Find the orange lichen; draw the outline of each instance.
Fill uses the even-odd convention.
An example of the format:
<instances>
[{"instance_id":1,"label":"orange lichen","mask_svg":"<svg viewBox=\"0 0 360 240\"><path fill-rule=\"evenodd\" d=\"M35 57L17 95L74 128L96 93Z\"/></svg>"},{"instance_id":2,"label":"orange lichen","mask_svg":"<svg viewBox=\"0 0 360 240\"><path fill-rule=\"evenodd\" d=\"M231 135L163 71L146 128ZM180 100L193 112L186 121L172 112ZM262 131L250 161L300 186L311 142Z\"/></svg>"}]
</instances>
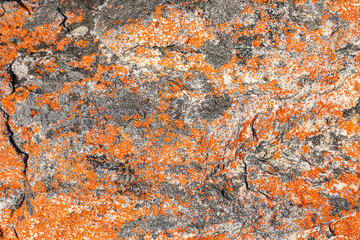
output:
<instances>
[{"instance_id":1,"label":"orange lichen","mask_svg":"<svg viewBox=\"0 0 360 240\"><path fill-rule=\"evenodd\" d=\"M67 23L69 24L78 23L82 22L83 18L83 13L80 11L82 10L78 10L74 12L66 12L65 14L67 18Z\"/></svg>"},{"instance_id":2,"label":"orange lichen","mask_svg":"<svg viewBox=\"0 0 360 240\"><path fill-rule=\"evenodd\" d=\"M297 231L295 239L325 239L333 233L338 238L356 239L360 234L357 209L359 188L358 165L359 148L359 115L355 107L360 96L359 74L344 68L359 69L359 53L355 51L359 32L357 20L359 5L354 1L325 2L326 13L319 17L319 28L308 27L308 22L276 12L283 1L251 1L226 22L217 23L212 9L202 10L200 6L213 3L201 0L161 5L148 12L147 18L116 20L113 26L97 21L101 41L115 56L110 58L107 49L88 49L99 40L66 35L60 18L43 25L36 25L31 32L25 26L26 20L33 17L15 3L3 3L6 14L0 16L0 77L4 80L0 91L2 108L12 121L0 116L0 147L3 153L0 157L2 167L0 196L6 198L5 189L19 189L30 194L18 210L2 209L0 228L3 239L15 239L16 235L9 226L15 226L19 238L50 239L120 239L119 231L127 224L135 224L129 234L135 238L180 239L258 239L262 232L283 232ZM73 46L81 52L81 57L65 59L50 56L26 62L31 70L27 75L36 74L36 78L20 79L16 85L9 67L18 56L21 62L24 54L30 58L56 50L66 54ZM218 67L212 66L206 44L208 42L229 46L227 62ZM41 92L49 77L65 73L66 68L82 72L79 80L68 78L46 93ZM159 228L151 232L146 226L158 216L181 223L164 231ZM81 23L86 15L85 10L65 11L66 24ZM300 1L293 2L294 15L307 13L315 1ZM112 106L126 101L129 92L140 99L134 106L126 106L114 115ZM30 156L27 172L29 186L23 186L24 164L19 148ZM222 107L221 96L230 96L225 110L212 118L207 116ZM345 21L338 30L325 22L339 17ZM14 139L21 144L16 150L8 138L11 134L6 124L16 133ZM45 107L56 116L48 125L44 119L49 116L39 110ZM168 185L182 193L171 196L166 191ZM32 0L31 12L37 9L37 0ZM59 1L65 9L71 5L69 1ZM28 98L34 104L29 108L23 106ZM110 11L123 7L109 4ZM107 99L99 106L96 99ZM339 199L340 203L332 202L331 197ZM84 119L92 123L82 125Z\"/></svg>"}]
</instances>

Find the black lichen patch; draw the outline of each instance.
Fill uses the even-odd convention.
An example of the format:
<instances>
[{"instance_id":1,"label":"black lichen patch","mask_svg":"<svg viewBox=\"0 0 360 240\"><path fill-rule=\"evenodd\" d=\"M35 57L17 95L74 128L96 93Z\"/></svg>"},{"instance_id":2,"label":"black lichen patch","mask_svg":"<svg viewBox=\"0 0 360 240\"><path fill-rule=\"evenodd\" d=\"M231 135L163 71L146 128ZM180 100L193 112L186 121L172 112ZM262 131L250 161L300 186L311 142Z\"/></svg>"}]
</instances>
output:
<instances>
[{"instance_id":1,"label":"black lichen patch","mask_svg":"<svg viewBox=\"0 0 360 240\"><path fill-rule=\"evenodd\" d=\"M237 56L239 59L238 64L240 65L244 65L246 64L246 60L249 60L253 55L253 42L255 39L254 37L246 36L242 36L238 38L238 44L236 47L237 52Z\"/></svg>"},{"instance_id":2,"label":"black lichen patch","mask_svg":"<svg viewBox=\"0 0 360 240\"><path fill-rule=\"evenodd\" d=\"M353 117L357 115L360 115L360 99L359 99L356 105L349 109L347 109L343 110L343 117L345 118L349 118Z\"/></svg>"},{"instance_id":3,"label":"black lichen patch","mask_svg":"<svg viewBox=\"0 0 360 240\"><path fill-rule=\"evenodd\" d=\"M201 118L210 121L212 121L221 116L230 108L232 101L230 96L226 94L225 94L218 97L214 96L214 95L206 97L205 99L201 104L201 105L198 110Z\"/></svg>"},{"instance_id":4,"label":"black lichen patch","mask_svg":"<svg viewBox=\"0 0 360 240\"><path fill-rule=\"evenodd\" d=\"M232 54L232 48L220 43L216 43L211 41L207 41L201 48L201 51L205 53L206 57L205 56L205 60L218 69L219 68L230 61Z\"/></svg>"},{"instance_id":5,"label":"black lichen patch","mask_svg":"<svg viewBox=\"0 0 360 240\"><path fill-rule=\"evenodd\" d=\"M124 172L126 169L124 164L123 163L119 163L111 162L107 160L106 156L103 155L101 156L90 155L86 157L89 164L90 163L94 169L105 169L113 171L120 171Z\"/></svg>"},{"instance_id":6,"label":"black lichen patch","mask_svg":"<svg viewBox=\"0 0 360 240\"><path fill-rule=\"evenodd\" d=\"M332 197L328 197L329 200L332 206L331 214L332 216L340 214L344 211L348 212L350 209L351 203L346 200L346 199L340 197L334 196L330 196Z\"/></svg>"},{"instance_id":7,"label":"black lichen patch","mask_svg":"<svg viewBox=\"0 0 360 240\"><path fill-rule=\"evenodd\" d=\"M315 147L320 145L324 138L324 135L320 134L310 137L309 136L306 140L306 142L309 142Z\"/></svg>"}]
</instances>

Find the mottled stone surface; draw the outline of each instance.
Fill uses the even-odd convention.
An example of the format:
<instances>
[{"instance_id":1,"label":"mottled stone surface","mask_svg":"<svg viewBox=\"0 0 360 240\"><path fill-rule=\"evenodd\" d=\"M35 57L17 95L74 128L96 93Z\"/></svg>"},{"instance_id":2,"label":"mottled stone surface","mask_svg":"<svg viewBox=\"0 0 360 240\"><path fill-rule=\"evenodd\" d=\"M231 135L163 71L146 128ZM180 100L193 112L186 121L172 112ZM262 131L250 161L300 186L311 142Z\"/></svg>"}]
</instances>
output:
<instances>
[{"instance_id":1,"label":"mottled stone surface","mask_svg":"<svg viewBox=\"0 0 360 240\"><path fill-rule=\"evenodd\" d=\"M0 4L0 165L0 239L245 239L360 239L360 72L360 1L294 0L52 0L2 0Z\"/></svg>"}]
</instances>

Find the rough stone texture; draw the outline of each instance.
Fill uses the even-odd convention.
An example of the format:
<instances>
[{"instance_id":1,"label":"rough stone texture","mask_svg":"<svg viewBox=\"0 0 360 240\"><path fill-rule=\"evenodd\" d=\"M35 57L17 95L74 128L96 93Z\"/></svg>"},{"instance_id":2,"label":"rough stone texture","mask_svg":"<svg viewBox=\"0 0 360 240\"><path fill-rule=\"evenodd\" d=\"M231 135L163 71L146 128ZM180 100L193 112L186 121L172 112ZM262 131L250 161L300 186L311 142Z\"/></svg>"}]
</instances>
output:
<instances>
[{"instance_id":1,"label":"rough stone texture","mask_svg":"<svg viewBox=\"0 0 360 240\"><path fill-rule=\"evenodd\" d=\"M360 4L358 0L326 1L322 0L93 0L2 0L0 4L0 164L0 239L308 239L360 239L360 164L360 25Z\"/></svg>"}]
</instances>

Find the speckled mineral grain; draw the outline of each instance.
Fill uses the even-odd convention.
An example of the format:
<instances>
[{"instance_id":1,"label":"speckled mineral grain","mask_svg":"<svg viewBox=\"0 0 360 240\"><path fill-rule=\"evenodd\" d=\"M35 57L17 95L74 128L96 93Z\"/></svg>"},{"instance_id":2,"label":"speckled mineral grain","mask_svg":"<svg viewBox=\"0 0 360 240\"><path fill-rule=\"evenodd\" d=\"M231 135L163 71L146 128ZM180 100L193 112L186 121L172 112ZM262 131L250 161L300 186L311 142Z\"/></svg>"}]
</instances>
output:
<instances>
[{"instance_id":1,"label":"speckled mineral grain","mask_svg":"<svg viewBox=\"0 0 360 240\"><path fill-rule=\"evenodd\" d=\"M91 240L132 239L268 239L316 240L321 239L360 239L360 0L72 0L0 0L0 239L19 240L87 239Z\"/></svg>"}]
</instances>

